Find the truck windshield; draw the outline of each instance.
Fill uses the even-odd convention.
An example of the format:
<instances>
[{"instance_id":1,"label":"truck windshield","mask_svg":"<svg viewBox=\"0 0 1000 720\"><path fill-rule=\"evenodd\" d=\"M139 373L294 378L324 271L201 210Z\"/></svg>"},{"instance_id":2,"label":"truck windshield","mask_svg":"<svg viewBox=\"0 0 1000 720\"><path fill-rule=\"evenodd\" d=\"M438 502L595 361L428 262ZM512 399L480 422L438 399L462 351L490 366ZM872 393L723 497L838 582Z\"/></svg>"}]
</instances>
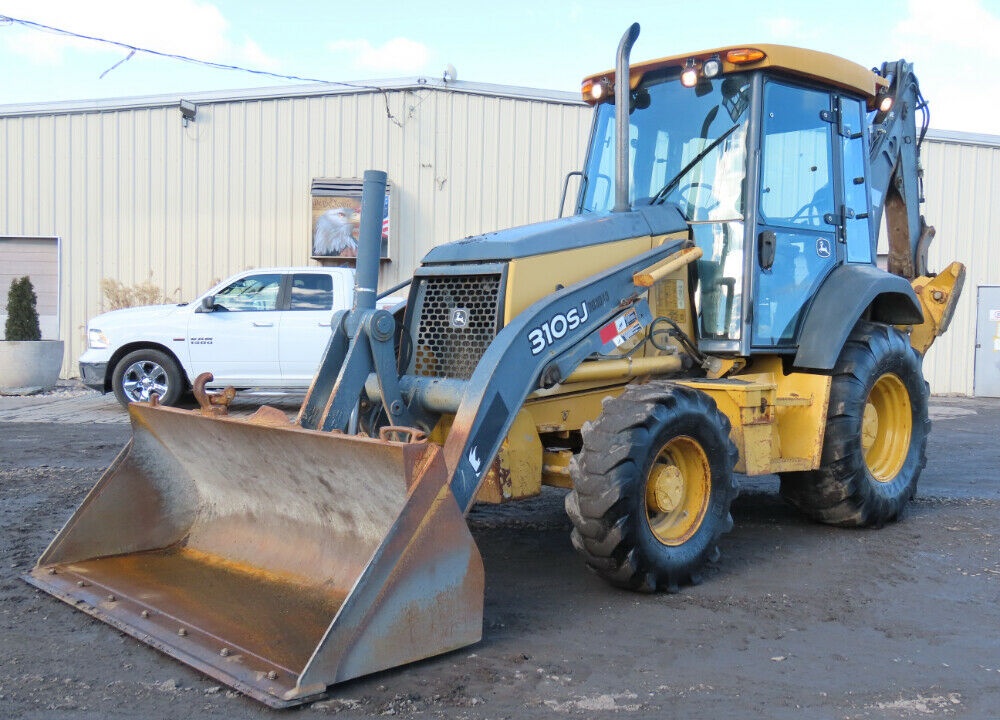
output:
<instances>
[{"instance_id":1,"label":"truck windshield","mask_svg":"<svg viewBox=\"0 0 1000 720\"><path fill-rule=\"evenodd\" d=\"M751 87L749 74L736 74L710 79L701 79L693 89L681 86L678 69L645 77L633 93L630 117L630 201L633 206L661 202L676 203L689 221L739 220L743 217L746 168L746 128ZM610 211L614 202L615 109L613 103L598 105L595 129L587 160L581 213Z\"/></svg>"}]
</instances>

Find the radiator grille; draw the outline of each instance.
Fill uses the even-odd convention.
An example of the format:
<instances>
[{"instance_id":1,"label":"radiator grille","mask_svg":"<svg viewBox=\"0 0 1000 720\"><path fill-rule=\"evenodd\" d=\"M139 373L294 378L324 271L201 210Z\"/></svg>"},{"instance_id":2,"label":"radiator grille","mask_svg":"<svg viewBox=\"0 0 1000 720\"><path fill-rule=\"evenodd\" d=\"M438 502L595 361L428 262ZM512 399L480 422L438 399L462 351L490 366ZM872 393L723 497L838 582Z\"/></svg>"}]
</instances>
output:
<instances>
[{"instance_id":1,"label":"radiator grille","mask_svg":"<svg viewBox=\"0 0 1000 720\"><path fill-rule=\"evenodd\" d=\"M499 274L428 277L422 280L419 296L419 319L413 353L415 375L469 380L483 353L497 334L501 278Z\"/></svg>"}]
</instances>

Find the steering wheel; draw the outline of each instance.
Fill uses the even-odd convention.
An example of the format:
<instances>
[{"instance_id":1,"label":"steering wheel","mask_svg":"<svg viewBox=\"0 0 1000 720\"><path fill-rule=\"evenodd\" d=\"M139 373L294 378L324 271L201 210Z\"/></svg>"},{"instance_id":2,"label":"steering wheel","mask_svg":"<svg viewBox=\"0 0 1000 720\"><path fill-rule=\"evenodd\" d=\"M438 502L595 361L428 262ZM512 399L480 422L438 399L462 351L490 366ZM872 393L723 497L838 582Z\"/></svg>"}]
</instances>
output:
<instances>
[{"instance_id":1,"label":"steering wheel","mask_svg":"<svg viewBox=\"0 0 1000 720\"><path fill-rule=\"evenodd\" d=\"M707 212L719 206L720 202L716 199L712 204L702 207L687 197L687 193L693 190L696 191L694 198L699 199L702 192L707 192L711 195L713 191L712 185L706 182L700 182L696 181L687 184L682 187L676 192L681 204Z\"/></svg>"},{"instance_id":2,"label":"steering wheel","mask_svg":"<svg viewBox=\"0 0 1000 720\"><path fill-rule=\"evenodd\" d=\"M822 216L820 209L817 205L810 201L797 210L789 219L792 223L799 224L807 224L813 226L818 226L821 224Z\"/></svg>"}]
</instances>

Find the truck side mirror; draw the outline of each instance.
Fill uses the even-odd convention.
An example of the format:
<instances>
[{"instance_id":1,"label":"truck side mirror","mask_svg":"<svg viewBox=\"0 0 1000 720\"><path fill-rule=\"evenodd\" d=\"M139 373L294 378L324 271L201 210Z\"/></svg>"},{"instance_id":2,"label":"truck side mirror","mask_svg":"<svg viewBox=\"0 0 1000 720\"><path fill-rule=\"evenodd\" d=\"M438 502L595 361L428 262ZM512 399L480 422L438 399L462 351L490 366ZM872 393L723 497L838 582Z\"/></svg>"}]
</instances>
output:
<instances>
[{"instance_id":1,"label":"truck side mirror","mask_svg":"<svg viewBox=\"0 0 1000 720\"><path fill-rule=\"evenodd\" d=\"M759 243L758 248L759 262L761 269L768 270L772 267L775 259L776 249L776 235L774 231L766 230L759 234Z\"/></svg>"},{"instance_id":2,"label":"truck side mirror","mask_svg":"<svg viewBox=\"0 0 1000 720\"><path fill-rule=\"evenodd\" d=\"M215 309L214 295L209 295L202 298L200 306L197 311L200 312L213 312Z\"/></svg>"}]
</instances>

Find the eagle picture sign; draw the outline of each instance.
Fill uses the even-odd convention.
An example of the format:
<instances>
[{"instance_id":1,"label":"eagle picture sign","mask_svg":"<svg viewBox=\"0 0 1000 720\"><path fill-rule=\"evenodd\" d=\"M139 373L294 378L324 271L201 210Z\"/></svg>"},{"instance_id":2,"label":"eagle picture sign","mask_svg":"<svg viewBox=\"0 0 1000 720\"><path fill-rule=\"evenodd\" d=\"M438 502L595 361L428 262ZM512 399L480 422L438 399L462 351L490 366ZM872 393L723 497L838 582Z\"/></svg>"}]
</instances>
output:
<instances>
[{"instance_id":1,"label":"eagle picture sign","mask_svg":"<svg viewBox=\"0 0 1000 720\"><path fill-rule=\"evenodd\" d=\"M311 257L318 260L331 259L353 260L357 255L357 242L360 219L362 179L320 178L312 181L312 218ZM380 255L383 260L389 259L390 220L389 216L391 189L387 182L383 208L381 250Z\"/></svg>"}]
</instances>

